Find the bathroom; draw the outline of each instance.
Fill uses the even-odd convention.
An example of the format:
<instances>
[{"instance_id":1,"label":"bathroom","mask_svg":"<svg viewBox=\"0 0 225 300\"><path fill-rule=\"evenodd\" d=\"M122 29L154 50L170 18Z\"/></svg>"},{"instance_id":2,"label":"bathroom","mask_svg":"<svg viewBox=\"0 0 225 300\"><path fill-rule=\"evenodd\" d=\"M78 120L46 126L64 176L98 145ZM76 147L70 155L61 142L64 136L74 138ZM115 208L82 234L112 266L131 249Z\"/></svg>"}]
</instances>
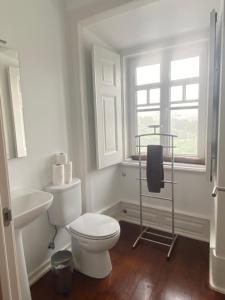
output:
<instances>
[{"instance_id":1,"label":"bathroom","mask_svg":"<svg viewBox=\"0 0 225 300\"><path fill-rule=\"evenodd\" d=\"M139 204L138 161L128 159L135 134L132 126L129 122L132 112L128 106L126 66L141 54L155 53L162 49L176 45L184 45L193 52L196 44L207 44L205 58L207 68L204 80L208 82L210 13L214 8L218 13L222 11L223 1L215 0L188 1L162 0L141 0L137 1L123 0L108 1L104 0L29 0L0 0L0 39L7 41L7 45L1 45L0 49L14 49L19 56L26 151L25 157L9 159L6 169L3 158L0 159L1 178L0 182L1 208L5 208L7 201L7 180L4 175L7 171L11 191L21 188L42 190L52 182L52 166L55 154L61 152L66 153L73 164L73 176L81 179L82 197L82 212L95 212L105 214L121 221L121 239L125 238L127 243L122 240L112 250L112 276L119 276L114 285L109 285L110 275L105 283L108 289L112 289L111 298L100 291L105 281L90 280L85 283L93 292L95 286L101 297L89 295L85 288L77 294L78 299L135 299L132 286L140 289L138 299L224 299L225 287L224 279L225 269L213 272L217 293L211 290L207 274L202 284L208 286L207 294L196 293L196 297L191 293L192 285L186 285L182 295L175 283L172 292L154 296L154 287L151 291L146 274L141 273L135 278L136 282L129 282L130 278L124 270L114 274L123 260L128 269L132 261L132 255L141 255L142 244L135 249L131 249L138 233L139 215ZM189 163L175 163L175 231L179 236L171 257L171 262L179 263L181 254L183 237L192 239L192 247L187 247L191 257L203 247L207 268L202 269L207 273L208 266L213 260L209 253L208 244L212 235L212 224L214 209L214 199L211 195L216 182L210 182L208 154L205 165ZM123 145L121 161L109 167L98 169L96 154L94 95L92 69L92 45L100 46L121 55L123 61L122 74L123 85L122 100L122 123ZM54 252L65 249L70 249L70 237L64 229L59 228L55 241L55 249L47 249L54 234L54 227L49 223L48 214L44 213L23 230L23 243L27 271L33 299L45 299L46 295L39 294L43 289L42 283L50 271L50 258ZM7 263L8 272L0 271L3 299L20 299L17 292L19 282L15 274L16 254L8 252L10 248L10 236L14 234L6 226L1 235L1 239L5 234L7 251L0 249L1 266L7 266L3 261L5 251L11 259ZM143 204L144 209L143 218L145 224L167 232L170 228L170 203L145 198ZM174 270L165 264L166 248L149 243L143 253L147 255L145 265L153 268L152 259L159 259L158 265L165 266L169 278ZM203 132L198 135L202 138L205 152L208 145L207 138L208 119L202 121ZM224 240L220 238L218 255L223 263ZM169 177L171 172L169 168L164 168L165 178ZM166 187L162 194L168 198L170 190ZM221 220L217 235L225 227ZM204 90L206 99L208 96L209 83ZM219 211L222 219L224 208L222 203ZM72 297L76 298L76 284L75 282ZM207 116L208 104L204 103L205 116ZM220 187L224 186L222 178L217 183ZM214 250L214 244L210 242L211 254ZM138 264L132 270L138 273ZM192 263L188 260L180 264ZM119 294L113 293L117 288Z\"/></svg>"}]
</instances>

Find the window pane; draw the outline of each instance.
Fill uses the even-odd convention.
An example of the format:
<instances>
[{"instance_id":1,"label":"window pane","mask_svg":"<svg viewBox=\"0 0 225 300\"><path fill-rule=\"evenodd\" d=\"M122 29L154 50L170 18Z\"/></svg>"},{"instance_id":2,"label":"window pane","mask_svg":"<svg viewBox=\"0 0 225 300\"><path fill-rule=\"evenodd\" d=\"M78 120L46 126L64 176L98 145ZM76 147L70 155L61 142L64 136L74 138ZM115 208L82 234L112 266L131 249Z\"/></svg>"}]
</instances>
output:
<instances>
[{"instance_id":1,"label":"window pane","mask_svg":"<svg viewBox=\"0 0 225 300\"><path fill-rule=\"evenodd\" d=\"M171 62L171 80L175 80L188 78L197 77L199 76L199 58L198 56L196 57L189 58L185 59L177 60Z\"/></svg>"},{"instance_id":2,"label":"window pane","mask_svg":"<svg viewBox=\"0 0 225 300\"><path fill-rule=\"evenodd\" d=\"M159 125L160 123L160 112L158 111L150 111L146 112L138 112L137 114L138 134L146 134L151 133L154 131L150 128L148 127L151 125ZM152 136L154 137L150 137L142 138L142 141L141 141L143 145L154 144L159 144L159 140L160 140L158 136ZM142 149L141 148L141 152L146 152L146 148Z\"/></svg>"},{"instance_id":3,"label":"window pane","mask_svg":"<svg viewBox=\"0 0 225 300\"><path fill-rule=\"evenodd\" d=\"M190 102L184 103L186 102L171 103L171 108L182 108L197 107L195 108L199 107L199 103L197 101L195 102Z\"/></svg>"},{"instance_id":4,"label":"window pane","mask_svg":"<svg viewBox=\"0 0 225 300\"><path fill-rule=\"evenodd\" d=\"M147 104L147 90L141 90L137 91L137 105L142 105Z\"/></svg>"},{"instance_id":5,"label":"window pane","mask_svg":"<svg viewBox=\"0 0 225 300\"><path fill-rule=\"evenodd\" d=\"M178 155L188 155L192 156L193 155L197 156L197 151L198 129L198 109L180 109L178 110L172 110L171 113L171 131L172 133L177 135L179 137L175 139L175 154Z\"/></svg>"},{"instance_id":6,"label":"window pane","mask_svg":"<svg viewBox=\"0 0 225 300\"><path fill-rule=\"evenodd\" d=\"M150 89L149 93L150 95L150 104L160 103L160 89L158 88L154 89Z\"/></svg>"},{"instance_id":7,"label":"window pane","mask_svg":"<svg viewBox=\"0 0 225 300\"><path fill-rule=\"evenodd\" d=\"M175 86L171 87L171 102L182 101L183 99L183 86Z\"/></svg>"},{"instance_id":8,"label":"window pane","mask_svg":"<svg viewBox=\"0 0 225 300\"><path fill-rule=\"evenodd\" d=\"M199 98L199 84L188 84L190 85L186 85L186 100L198 100Z\"/></svg>"},{"instance_id":9,"label":"window pane","mask_svg":"<svg viewBox=\"0 0 225 300\"><path fill-rule=\"evenodd\" d=\"M154 65L150 65L136 68L136 81L137 85L142 85L147 84L156 83L160 82L160 64L156 64Z\"/></svg>"},{"instance_id":10,"label":"window pane","mask_svg":"<svg viewBox=\"0 0 225 300\"><path fill-rule=\"evenodd\" d=\"M139 111L154 110L159 110L160 109L160 105L158 104L154 104L156 105L145 105L143 109L143 106L138 106L137 109Z\"/></svg>"}]
</instances>

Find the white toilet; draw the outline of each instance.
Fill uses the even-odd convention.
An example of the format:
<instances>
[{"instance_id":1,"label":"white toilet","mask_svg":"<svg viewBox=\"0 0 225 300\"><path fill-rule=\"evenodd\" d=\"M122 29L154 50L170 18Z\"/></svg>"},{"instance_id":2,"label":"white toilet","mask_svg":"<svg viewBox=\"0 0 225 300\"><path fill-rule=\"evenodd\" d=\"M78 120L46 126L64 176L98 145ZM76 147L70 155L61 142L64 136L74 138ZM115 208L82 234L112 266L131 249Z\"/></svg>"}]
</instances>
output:
<instances>
[{"instance_id":1,"label":"white toilet","mask_svg":"<svg viewBox=\"0 0 225 300\"><path fill-rule=\"evenodd\" d=\"M72 251L75 268L85 275L96 278L104 278L111 272L112 266L110 256L108 250L114 246L118 240L120 235L120 226L118 221L108 216L96 213L86 213L81 216L81 200L81 182L79 178L74 178L71 184L67 184L62 186L52 186L46 187L46 190L54 195L53 205L48 209L49 219L52 225L64 227L70 233L71 237Z\"/></svg>"}]
</instances>

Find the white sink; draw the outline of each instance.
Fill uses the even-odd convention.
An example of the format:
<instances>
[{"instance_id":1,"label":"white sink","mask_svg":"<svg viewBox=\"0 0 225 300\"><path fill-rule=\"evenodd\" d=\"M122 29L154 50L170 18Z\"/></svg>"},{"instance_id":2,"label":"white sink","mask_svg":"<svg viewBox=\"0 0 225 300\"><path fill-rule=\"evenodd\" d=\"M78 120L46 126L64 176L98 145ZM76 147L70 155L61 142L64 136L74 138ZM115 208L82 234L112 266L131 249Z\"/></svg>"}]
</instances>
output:
<instances>
[{"instance_id":1,"label":"white sink","mask_svg":"<svg viewBox=\"0 0 225 300\"><path fill-rule=\"evenodd\" d=\"M32 222L49 208L52 203L53 199L53 195L49 193L42 191L37 190L19 189L21 190L16 190L12 192L12 214L14 222L14 225L16 229L22 228L26 226L30 223Z\"/></svg>"},{"instance_id":2,"label":"white sink","mask_svg":"<svg viewBox=\"0 0 225 300\"><path fill-rule=\"evenodd\" d=\"M12 206L12 214L13 222L15 229L16 246L17 250L17 255L20 285L21 289L21 300L31 300L31 296L26 266L23 246L22 235L22 229L31 223L47 210L53 202L53 195L44 191L23 189L19 189L11 192Z\"/></svg>"}]
</instances>

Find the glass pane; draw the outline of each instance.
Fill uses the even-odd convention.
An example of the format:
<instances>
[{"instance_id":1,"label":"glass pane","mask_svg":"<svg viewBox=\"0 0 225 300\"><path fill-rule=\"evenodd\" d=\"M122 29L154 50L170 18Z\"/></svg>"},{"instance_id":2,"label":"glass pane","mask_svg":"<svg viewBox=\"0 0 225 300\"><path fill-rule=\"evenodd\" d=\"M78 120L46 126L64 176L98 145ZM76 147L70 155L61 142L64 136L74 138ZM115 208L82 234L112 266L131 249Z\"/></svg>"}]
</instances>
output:
<instances>
[{"instance_id":1,"label":"glass pane","mask_svg":"<svg viewBox=\"0 0 225 300\"><path fill-rule=\"evenodd\" d=\"M153 130L147 126L154 125L159 125L160 123L160 112L158 111L149 111L147 112L139 112L138 111L137 116L138 134L144 134L153 133ZM158 136L155 136L151 137L144 137L141 139L141 143L145 145L152 144L159 144L160 139L159 138ZM146 152L146 148L142 148L144 149L141 149L141 152Z\"/></svg>"},{"instance_id":2,"label":"glass pane","mask_svg":"<svg viewBox=\"0 0 225 300\"><path fill-rule=\"evenodd\" d=\"M199 98L199 84L190 84L186 85L186 100L198 100Z\"/></svg>"},{"instance_id":3,"label":"glass pane","mask_svg":"<svg viewBox=\"0 0 225 300\"><path fill-rule=\"evenodd\" d=\"M141 90L137 91L137 105L142 105L147 104L147 90Z\"/></svg>"},{"instance_id":4,"label":"glass pane","mask_svg":"<svg viewBox=\"0 0 225 300\"><path fill-rule=\"evenodd\" d=\"M160 82L160 64L156 64L154 65L150 65L136 68L136 81L137 85L142 85L147 84L156 83Z\"/></svg>"},{"instance_id":5,"label":"glass pane","mask_svg":"<svg viewBox=\"0 0 225 300\"><path fill-rule=\"evenodd\" d=\"M152 109L159 110L160 109L160 105L154 104L156 105L145 105L143 109L143 106L138 106L137 109L139 111L154 110Z\"/></svg>"},{"instance_id":6,"label":"glass pane","mask_svg":"<svg viewBox=\"0 0 225 300\"><path fill-rule=\"evenodd\" d=\"M154 89L150 89L149 93L150 95L150 104L160 103L160 89L158 88Z\"/></svg>"},{"instance_id":7,"label":"glass pane","mask_svg":"<svg viewBox=\"0 0 225 300\"><path fill-rule=\"evenodd\" d=\"M185 59L177 60L171 62L171 80L175 80L189 78L198 77L199 75L199 57L197 56L198 57L193 57Z\"/></svg>"},{"instance_id":8,"label":"glass pane","mask_svg":"<svg viewBox=\"0 0 225 300\"><path fill-rule=\"evenodd\" d=\"M177 135L179 137L175 139L175 154L178 155L184 155L197 156L197 151L198 129L198 109L180 109L178 110L172 110L171 113L171 131L172 133Z\"/></svg>"},{"instance_id":9,"label":"glass pane","mask_svg":"<svg viewBox=\"0 0 225 300\"><path fill-rule=\"evenodd\" d=\"M175 103L171 103L171 108L182 108L197 107L195 108L199 107L199 103L197 101L195 102L190 102L184 103L186 102Z\"/></svg>"},{"instance_id":10,"label":"glass pane","mask_svg":"<svg viewBox=\"0 0 225 300\"><path fill-rule=\"evenodd\" d=\"M170 96L171 102L182 101L183 99L183 86L172 86L171 89L171 93L170 93L171 95Z\"/></svg>"}]
</instances>

